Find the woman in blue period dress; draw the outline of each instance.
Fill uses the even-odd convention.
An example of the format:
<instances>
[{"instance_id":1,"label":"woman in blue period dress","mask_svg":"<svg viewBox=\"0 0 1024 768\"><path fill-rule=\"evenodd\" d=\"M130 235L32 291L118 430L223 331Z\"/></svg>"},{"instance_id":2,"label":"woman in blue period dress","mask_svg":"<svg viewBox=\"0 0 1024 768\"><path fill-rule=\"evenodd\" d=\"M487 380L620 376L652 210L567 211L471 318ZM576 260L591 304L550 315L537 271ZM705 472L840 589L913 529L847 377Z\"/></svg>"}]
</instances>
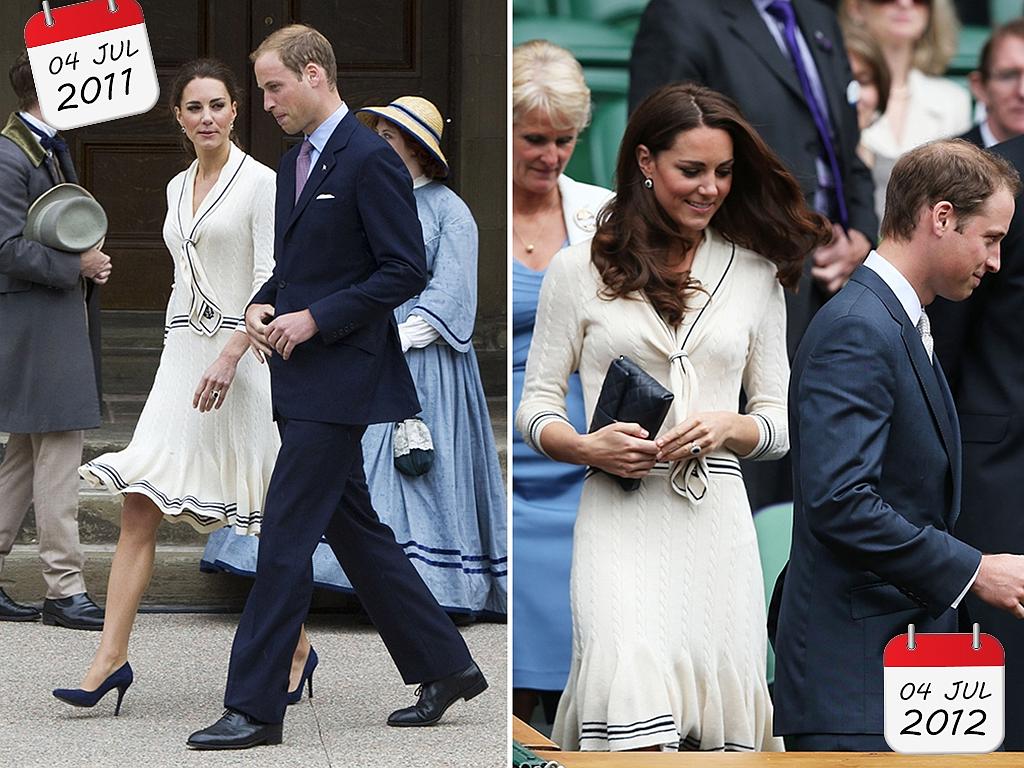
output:
<instances>
[{"instance_id":1,"label":"woman in blue period dress","mask_svg":"<svg viewBox=\"0 0 1024 768\"><path fill-rule=\"evenodd\" d=\"M386 106L363 108L358 115L394 147L409 169L423 233L430 281L424 291L394 311L399 333L422 409L420 416L431 432L435 456L430 470L416 477L399 473L394 464L394 424L370 424L362 440L366 475L375 508L392 529L437 601L450 613L505 616L507 608L507 573L505 491L472 339L476 313L477 255L477 226L466 203L437 179L447 176L448 166L439 146L443 123L437 108L425 98L404 95ZM253 542L224 532L211 537L204 555L205 566L251 575L255 570L257 548ZM322 542L314 554L314 581L319 585L351 592L352 585L327 544Z\"/></svg>"},{"instance_id":2,"label":"woman in blue period dress","mask_svg":"<svg viewBox=\"0 0 1024 768\"><path fill-rule=\"evenodd\" d=\"M617 198L602 212L594 239L557 253L545 277L516 425L530 446L554 459L641 480L638 490L626 491L610 475L592 471L585 480L574 532L572 575L573 653L571 671L554 723L553 738L566 750L780 750L783 742L772 736L772 707L765 678L766 638L764 597L757 543L738 459L775 459L787 452L785 309L782 285L795 286L805 254L830 237L826 219L807 211L798 185L728 99L710 90L687 84L664 87L649 96L631 116L621 143L616 173ZM659 434L646 434L639 425L616 422L589 434L569 423L564 405L570 373L579 370L587 415L593 413L609 364L624 354L674 393L672 407ZM737 413L741 386L748 396L746 414Z\"/></svg>"},{"instance_id":3,"label":"woman in blue period dress","mask_svg":"<svg viewBox=\"0 0 1024 768\"><path fill-rule=\"evenodd\" d=\"M574 181L562 173L590 116L590 96L581 68L569 52L545 41L531 41L515 48L513 55L513 259L512 263L513 409L519 405L541 283L552 256L562 247L591 239L596 228L596 214L612 195L608 189ZM550 720L568 675L571 650L571 622L569 584L573 526L584 474L584 468L553 462L528 448L518 431L513 431L513 533L514 545L513 714L528 722L539 698ZM578 376L571 376L566 404L569 418L579 431L584 431L583 402Z\"/></svg>"},{"instance_id":4,"label":"woman in blue period dress","mask_svg":"<svg viewBox=\"0 0 1024 768\"><path fill-rule=\"evenodd\" d=\"M172 85L171 109L196 160L168 183L164 239L174 260L174 282L166 314L164 346L155 380L129 445L120 452L102 455L80 467L80 475L92 485L123 497L122 529L110 571L104 626L98 650L78 690L56 692L62 699L80 704L117 672L120 683L132 676L127 662L128 644L138 606L153 570L156 530L161 520L184 521L204 533L227 525L243 534L259 534L264 500L280 441L272 421L269 372L249 350L243 317L249 298L273 271L275 173L241 150L232 140L239 90L231 70L219 61L202 59L183 64ZM309 648L303 632L296 663L301 674Z\"/></svg>"}]
</instances>

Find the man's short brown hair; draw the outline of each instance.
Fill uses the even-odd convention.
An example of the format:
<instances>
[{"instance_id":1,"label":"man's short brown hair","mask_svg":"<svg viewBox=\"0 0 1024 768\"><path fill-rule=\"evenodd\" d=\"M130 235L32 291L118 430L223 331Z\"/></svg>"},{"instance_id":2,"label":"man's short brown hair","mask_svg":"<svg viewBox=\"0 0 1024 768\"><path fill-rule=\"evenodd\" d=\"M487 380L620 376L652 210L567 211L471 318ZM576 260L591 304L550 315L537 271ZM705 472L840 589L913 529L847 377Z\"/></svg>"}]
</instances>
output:
<instances>
[{"instance_id":1,"label":"man's short brown hair","mask_svg":"<svg viewBox=\"0 0 1024 768\"><path fill-rule=\"evenodd\" d=\"M9 71L9 78L13 89L17 97L19 110L25 111L35 107L39 103L27 51L22 51L12 64Z\"/></svg>"},{"instance_id":2,"label":"man's short brown hair","mask_svg":"<svg viewBox=\"0 0 1024 768\"><path fill-rule=\"evenodd\" d=\"M311 62L320 66L325 70L331 90L335 90L337 86L337 64L333 49L329 41L318 31L311 26L300 24L294 24L278 30L269 35L249 57L253 63L264 54L271 52L277 53L283 65L301 79L305 66Z\"/></svg>"},{"instance_id":3,"label":"man's short brown hair","mask_svg":"<svg viewBox=\"0 0 1024 768\"><path fill-rule=\"evenodd\" d=\"M912 239L922 206L931 207L944 200L952 204L957 216L957 230L961 231L967 220L978 213L992 195L1004 187L1016 198L1021 192L1021 183L1018 172L1007 160L960 139L931 141L907 152L897 160L888 182L885 210L880 232L881 237L906 242Z\"/></svg>"}]
</instances>

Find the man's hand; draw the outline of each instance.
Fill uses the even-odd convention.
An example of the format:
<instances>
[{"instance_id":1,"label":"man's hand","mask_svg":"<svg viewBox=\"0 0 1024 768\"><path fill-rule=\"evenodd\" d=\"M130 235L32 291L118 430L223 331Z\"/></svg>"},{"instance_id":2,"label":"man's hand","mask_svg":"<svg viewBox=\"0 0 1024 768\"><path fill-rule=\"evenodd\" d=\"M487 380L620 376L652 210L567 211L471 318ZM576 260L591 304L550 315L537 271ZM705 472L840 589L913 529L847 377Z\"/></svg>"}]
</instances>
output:
<instances>
[{"instance_id":1,"label":"man's hand","mask_svg":"<svg viewBox=\"0 0 1024 768\"><path fill-rule=\"evenodd\" d=\"M1024 556L1013 554L982 555L980 569L971 589L979 598L989 604L1014 614L1018 618L1024 618Z\"/></svg>"},{"instance_id":2,"label":"man's hand","mask_svg":"<svg viewBox=\"0 0 1024 768\"><path fill-rule=\"evenodd\" d=\"M84 277L99 285L105 284L109 279L112 269L112 265L110 257L98 249L98 247L94 247L80 254L80 274Z\"/></svg>"},{"instance_id":3,"label":"man's hand","mask_svg":"<svg viewBox=\"0 0 1024 768\"><path fill-rule=\"evenodd\" d=\"M306 309L300 311L289 313L276 318L268 325L266 338L270 345L281 355L284 360L288 360L295 347L313 337L319 330L310 310Z\"/></svg>"},{"instance_id":4,"label":"man's hand","mask_svg":"<svg viewBox=\"0 0 1024 768\"><path fill-rule=\"evenodd\" d=\"M840 290L854 271L865 259L871 248L870 243L864 235L858 231L851 229L847 235L839 224L832 224L833 237L831 242L818 248L813 254L812 276L830 296Z\"/></svg>"},{"instance_id":5,"label":"man's hand","mask_svg":"<svg viewBox=\"0 0 1024 768\"><path fill-rule=\"evenodd\" d=\"M267 304L253 304L248 307L245 314L246 331L253 353L262 364L266 357L272 354L273 350L267 339L268 324L273 320L275 312L274 306Z\"/></svg>"}]
</instances>

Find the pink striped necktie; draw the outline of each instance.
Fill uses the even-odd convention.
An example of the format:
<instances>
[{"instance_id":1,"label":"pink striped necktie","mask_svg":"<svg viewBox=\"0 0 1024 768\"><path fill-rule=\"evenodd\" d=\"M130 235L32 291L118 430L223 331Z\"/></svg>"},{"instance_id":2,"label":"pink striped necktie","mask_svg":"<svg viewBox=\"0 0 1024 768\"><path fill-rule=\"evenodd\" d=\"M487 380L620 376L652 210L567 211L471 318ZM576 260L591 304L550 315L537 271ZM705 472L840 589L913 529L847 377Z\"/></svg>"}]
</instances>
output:
<instances>
[{"instance_id":1,"label":"pink striped necktie","mask_svg":"<svg viewBox=\"0 0 1024 768\"><path fill-rule=\"evenodd\" d=\"M295 193L295 201L297 202L306 183L309 172L311 161L311 154L313 146L307 137L301 146L296 162Z\"/></svg>"}]
</instances>

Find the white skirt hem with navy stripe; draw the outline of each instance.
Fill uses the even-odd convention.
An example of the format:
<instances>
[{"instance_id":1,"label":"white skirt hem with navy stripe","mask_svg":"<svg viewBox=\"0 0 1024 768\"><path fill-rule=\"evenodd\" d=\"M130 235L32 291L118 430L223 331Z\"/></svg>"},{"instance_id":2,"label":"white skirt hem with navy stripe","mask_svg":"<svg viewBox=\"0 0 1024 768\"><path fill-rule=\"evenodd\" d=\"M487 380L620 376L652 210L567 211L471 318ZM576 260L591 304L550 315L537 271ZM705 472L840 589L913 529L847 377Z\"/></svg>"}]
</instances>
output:
<instances>
[{"instance_id":1,"label":"white skirt hem with navy stripe","mask_svg":"<svg viewBox=\"0 0 1024 768\"><path fill-rule=\"evenodd\" d=\"M167 327L164 347L154 382L129 444L121 451L102 455L79 467L79 475L91 485L115 495L138 493L148 497L170 522L186 522L203 534L230 525L237 533L255 535L260 531L266 494L280 442L273 422L268 368L246 353L239 361L233 381L220 408L203 413L191 406L194 393L203 375L235 331L227 325L208 338L183 327Z\"/></svg>"}]
</instances>

